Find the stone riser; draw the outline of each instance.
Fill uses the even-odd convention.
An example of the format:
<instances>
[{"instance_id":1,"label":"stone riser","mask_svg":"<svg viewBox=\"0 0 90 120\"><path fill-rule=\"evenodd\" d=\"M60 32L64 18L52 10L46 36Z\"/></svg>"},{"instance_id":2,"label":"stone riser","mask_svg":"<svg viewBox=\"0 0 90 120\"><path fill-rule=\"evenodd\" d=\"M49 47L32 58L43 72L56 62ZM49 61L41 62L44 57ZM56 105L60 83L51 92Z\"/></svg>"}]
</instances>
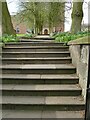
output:
<instances>
[{"instance_id":1,"label":"stone riser","mask_svg":"<svg viewBox=\"0 0 90 120\"><path fill-rule=\"evenodd\" d=\"M20 37L23 38L19 41L21 41L25 40L26 42L26 40L31 41L37 40L38 42L38 40L41 41L39 40L44 41L44 40L47 41L51 41L55 40L55 38L51 38L45 37L46 38L40 37L36 38L38 37L31 38L25 37Z\"/></svg>"},{"instance_id":2,"label":"stone riser","mask_svg":"<svg viewBox=\"0 0 90 120\"><path fill-rule=\"evenodd\" d=\"M7 47L18 47L23 46L21 47L32 46L63 46L65 44L63 43L48 43L50 42L44 43L46 42L42 43L36 42L37 43L33 42L19 42L17 43L8 43L4 45Z\"/></svg>"},{"instance_id":3,"label":"stone riser","mask_svg":"<svg viewBox=\"0 0 90 120\"><path fill-rule=\"evenodd\" d=\"M60 104L54 105L45 105L41 104L43 105L39 104L34 105L36 104L32 105L32 104L23 105L25 104L11 104L7 103L9 104L3 104L2 107L3 111L5 109L18 110L48 110L49 112L49 110L53 111L57 110L55 111L77 111L84 110L85 109L85 105L73 105L75 104L70 105L66 104L68 105L58 105Z\"/></svg>"},{"instance_id":4,"label":"stone riser","mask_svg":"<svg viewBox=\"0 0 90 120\"><path fill-rule=\"evenodd\" d=\"M24 79L22 78L23 79L16 78L18 79L10 78L6 78L4 79L4 77L2 80L2 84L78 84L78 81L80 80L76 79Z\"/></svg>"},{"instance_id":5,"label":"stone riser","mask_svg":"<svg viewBox=\"0 0 90 120\"><path fill-rule=\"evenodd\" d=\"M28 49L24 48L26 49L20 48L22 49L18 48L20 49L16 48L15 49L13 48L7 48L3 49L3 52L24 52L22 51L27 52L55 52L64 51L68 51L68 48L58 48L52 49L54 48L49 49L51 48L47 49L49 48L46 49L42 48L44 49L38 48L40 49L35 49L31 48L33 49L29 48L31 49L27 48Z\"/></svg>"},{"instance_id":6,"label":"stone riser","mask_svg":"<svg viewBox=\"0 0 90 120\"><path fill-rule=\"evenodd\" d=\"M2 71L3 74L74 74L76 71L76 69L29 69L31 70L27 69L12 69L14 68L11 69L7 68L3 68Z\"/></svg>"},{"instance_id":7,"label":"stone riser","mask_svg":"<svg viewBox=\"0 0 90 120\"><path fill-rule=\"evenodd\" d=\"M55 59L57 60L49 59L49 58L45 60L46 59L40 59L42 60L38 59L30 59L22 60L24 59L20 60L19 58L17 59L10 59L6 58L8 59L3 59L2 62L2 64L67 64L71 63L72 60L70 59Z\"/></svg>"},{"instance_id":8,"label":"stone riser","mask_svg":"<svg viewBox=\"0 0 90 120\"><path fill-rule=\"evenodd\" d=\"M68 96L66 97L71 96L77 96L81 95L81 90L49 90L45 91L45 90L40 91L38 90L39 91L32 90L34 91L26 90L3 90L2 93L3 96L8 96L6 95L11 96Z\"/></svg>"},{"instance_id":9,"label":"stone riser","mask_svg":"<svg viewBox=\"0 0 90 120\"><path fill-rule=\"evenodd\" d=\"M47 58L54 57L69 57L70 55L70 53L3 53L2 55L3 59L4 57L7 58L26 58L24 57L28 58L32 57L31 58L33 57L34 58L38 57L37 58L41 57L39 58L44 58L49 57Z\"/></svg>"}]
</instances>

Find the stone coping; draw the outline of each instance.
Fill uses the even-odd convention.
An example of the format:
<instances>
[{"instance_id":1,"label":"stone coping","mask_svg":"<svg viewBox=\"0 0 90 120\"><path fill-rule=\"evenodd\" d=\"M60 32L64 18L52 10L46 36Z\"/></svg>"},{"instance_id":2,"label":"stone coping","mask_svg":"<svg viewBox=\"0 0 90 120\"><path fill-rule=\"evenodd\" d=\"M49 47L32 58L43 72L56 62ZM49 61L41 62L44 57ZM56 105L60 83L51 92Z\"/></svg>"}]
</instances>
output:
<instances>
[{"instance_id":1,"label":"stone coping","mask_svg":"<svg viewBox=\"0 0 90 120\"><path fill-rule=\"evenodd\" d=\"M81 45L86 45L90 44L90 36L86 36L75 40L73 40L69 42L68 41L68 45L78 45L83 44Z\"/></svg>"}]
</instances>

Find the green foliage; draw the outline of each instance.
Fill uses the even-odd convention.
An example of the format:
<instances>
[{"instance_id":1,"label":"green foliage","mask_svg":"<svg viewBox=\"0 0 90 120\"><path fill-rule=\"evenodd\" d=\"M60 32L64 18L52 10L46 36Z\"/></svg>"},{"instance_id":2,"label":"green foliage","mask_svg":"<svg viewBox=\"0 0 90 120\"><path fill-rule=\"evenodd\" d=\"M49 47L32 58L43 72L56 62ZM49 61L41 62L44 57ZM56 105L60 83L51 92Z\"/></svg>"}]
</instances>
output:
<instances>
[{"instance_id":1,"label":"green foliage","mask_svg":"<svg viewBox=\"0 0 90 120\"><path fill-rule=\"evenodd\" d=\"M20 10L17 16L17 20L19 16L20 19L18 20L21 22L26 22L29 28L34 28L36 33L41 33L43 28L44 22L48 20L46 20L47 18L47 13L49 12L46 12L46 6L45 5L46 3L43 4L43 2L21 2L19 8L20 6Z\"/></svg>"},{"instance_id":2,"label":"green foliage","mask_svg":"<svg viewBox=\"0 0 90 120\"><path fill-rule=\"evenodd\" d=\"M66 32L67 33L63 32L65 33L61 33L54 35L56 36L52 36L54 37L56 42L65 42L66 43L72 40L73 40L83 37L90 35L90 32L79 32L75 34L73 34Z\"/></svg>"},{"instance_id":3,"label":"green foliage","mask_svg":"<svg viewBox=\"0 0 90 120\"><path fill-rule=\"evenodd\" d=\"M17 37L22 37L23 35L23 37L27 34L16 34Z\"/></svg>"},{"instance_id":4,"label":"green foliage","mask_svg":"<svg viewBox=\"0 0 90 120\"><path fill-rule=\"evenodd\" d=\"M30 38L34 37L33 36L33 34L25 34L25 37Z\"/></svg>"},{"instance_id":5,"label":"green foliage","mask_svg":"<svg viewBox=\"0 0 90 120\"><path fill-rule=\"evenodd\" d=\"M4 35L1 37L0 38L0 42L6 43L9 42L18 42L20 40L14 35L6 35L8 34Z\"/></svg>"},{"instance_id":6,"label":"green foliage","mask_svg":"<svg viewBox=\"0 0 90 120\"><path fill-rule=\"evenodd\" d=\"M18 14L16 15L15 20L18 19L16 20L20 22L18 23L24 22L28 24L26 25L30 28L34 28L35 29L35 33L37 34L39 34L37 33L42 34L42 31L45 26L49 26L49 28L51 32L53 31L53 27L56 27L61 24L60 23L62 24L63 21L64 23L64 9L65 5L64 7L65 4L60 2L19 2L19 6L20 10Z\"/></svg>"},{"instance_id":7,"label":"green foliage","mask_svg":"<svg viewBox=\"0 0 90 120\"><path fill-rule=\"evenodd\" d=\"M64 13L65 3L57 2L50 2L49 5L49 12L48 10L49 15L48 20L49 18L49 27L54 27L59 26L59 24L64 22Z\"/></svg>"},{"instance_id":8,"label":"green foliage","mask_svg":"<svg viewBox=\"0 0 90 120\"><path fill-rule=\"evenodd\" d=\"M19 37L31 38L37 36L35 34L29 33L27 34L17 34L17 37L21 38Z\"/></svg>"}]
</instances>

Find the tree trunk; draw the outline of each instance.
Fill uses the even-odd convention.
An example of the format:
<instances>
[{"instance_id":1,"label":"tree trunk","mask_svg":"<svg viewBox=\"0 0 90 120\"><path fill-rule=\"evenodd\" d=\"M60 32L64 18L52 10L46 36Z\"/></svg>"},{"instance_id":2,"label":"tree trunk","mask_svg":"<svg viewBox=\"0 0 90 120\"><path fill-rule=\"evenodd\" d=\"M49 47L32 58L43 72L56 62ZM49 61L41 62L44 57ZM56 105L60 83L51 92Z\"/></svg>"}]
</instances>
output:
<instances>
[{"instance_id":1,"label":"tree trunk","mask_svg":"<svg viewBox=\"0 0 90 120\"><path fill-rule=\"evenodd\" d=\"M72 33L76 33L80 31L81 31L81 26L83 15L83 7L82 9L83 5L83 2L74 2L74 0L73 1L73 5L72 18L71 32Z\"/></svg>"},{"instance_id":2,"label":"tree trunk","mask_svg":"<svg viewBox=\"0 0 90 120\"><path fill-rule=\"evenodd\" d=\"M2 34L6 34L10 35L14 34L15 36L15 29L14 31L13 27L11 20L11 17L8 10L7 3L6 2L2 2Z\"/></svg>"},{"instance_id":3,"label":"tree trunk","mask_svg":"<svg viewBox=\"0 0 90 120\"><path fill-rule=\"evenodd\" d=\"M0 37L2 34L2 12L0 12L0 33ZM0 11L2 10L2 2L0 2Z\"/></svg>"}]
</instances>

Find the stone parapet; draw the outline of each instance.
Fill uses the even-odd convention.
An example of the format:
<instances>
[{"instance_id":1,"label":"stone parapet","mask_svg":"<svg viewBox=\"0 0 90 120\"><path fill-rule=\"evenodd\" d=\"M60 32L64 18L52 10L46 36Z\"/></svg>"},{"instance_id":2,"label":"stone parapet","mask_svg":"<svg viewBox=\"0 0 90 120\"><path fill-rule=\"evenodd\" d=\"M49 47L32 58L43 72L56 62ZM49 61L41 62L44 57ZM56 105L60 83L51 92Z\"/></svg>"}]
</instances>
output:
<instances>
[{"instance_id":1,"label":"stone parapet","mask_svg":"<svg viewBox=\"0 0 90 120\"><path fill-rule=\"evenodd\" d=\"M87 37L82 37L78 39L70 41L69 43L68 41L68 45L86 45L90 44L90 36L85 36Z\"/></svg>"},{"instance_id":2,"label":"stone parapet","mask_svg":"<svg viewBox=\"0 0 90 120\"><path fill-rule=\"evenodd\" d=\"M73 63L77 70L77 74L79 77L79 82L80 86L82 89L82 94L84 97L85 100L86 98L86 92L87 86L88 72L88 65L89 51L90 40L90 36L88 36L86 37L80 38L76 40L71 41L68 43L70 52L71 54L72 59L72 63Z\"/></svg>"}]
</instances>

